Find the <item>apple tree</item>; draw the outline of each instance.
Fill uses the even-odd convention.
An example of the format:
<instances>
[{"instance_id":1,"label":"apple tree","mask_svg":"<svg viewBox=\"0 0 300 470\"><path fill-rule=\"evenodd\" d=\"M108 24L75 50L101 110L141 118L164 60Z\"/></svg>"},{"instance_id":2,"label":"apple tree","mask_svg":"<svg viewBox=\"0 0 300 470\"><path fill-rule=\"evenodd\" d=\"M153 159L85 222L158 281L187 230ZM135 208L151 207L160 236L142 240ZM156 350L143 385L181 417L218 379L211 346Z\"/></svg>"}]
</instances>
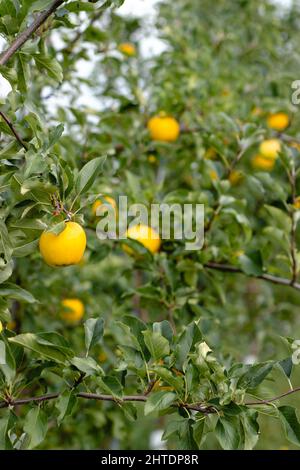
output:
<instances>
[{"instance_id":1,"label":"apple tree","mask_svg":"<svg viewBox=\"0 0 300 470\"><path fill-rule=\"evenodd\" d=\"M299 165L300 140L298 107L292 101L292 84L297 78L300 11L296 4L282 9L268 0L198 0L163 0L159 3L155 24L118 13L123 0L0 0L0 31L1 37L0 74L12 89L0 102L0 297L0 447L6 449L106 449L149 449L157 432L168 449L239 449L295 447L300 446L299 397L300 320L299 239L300 194ZM205 204L204 243L201 249L187 251L184 240L162 239L160 249L152 251L136 240L99 239L96 229L99 218L93 207L113 206L117 216L118 197L126 194L129 204ZM38 248L43 233L55 241L73 221L85 231L87 245L82 259L72 259L69 266L48 266ZM180 125L180 134L169 141L154 138L146 125L153 116L172 116ZM144 38L153 33L162 41L163 50L158 54L145 51ZM68 239L62 247L61 260L70 247ZM82 94L89 95L89 104L82 102ZM56 254L51 244L45 248Z\"/></svg>"}]
</instances>

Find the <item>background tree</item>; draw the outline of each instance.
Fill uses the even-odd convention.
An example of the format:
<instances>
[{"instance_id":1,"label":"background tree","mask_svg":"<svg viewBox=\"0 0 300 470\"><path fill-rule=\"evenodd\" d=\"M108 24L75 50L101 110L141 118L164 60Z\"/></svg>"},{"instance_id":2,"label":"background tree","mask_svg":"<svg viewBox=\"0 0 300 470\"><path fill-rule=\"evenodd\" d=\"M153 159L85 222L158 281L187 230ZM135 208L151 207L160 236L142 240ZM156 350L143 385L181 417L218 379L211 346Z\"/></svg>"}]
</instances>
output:
<instances>
[{"instance_id":1,"label":"background tree","mask_svg":"<svg viewBox=\"0 0 300 470\"><path fill-rule=\"evenodd\" d=\"M299 10L295 3L289 10L280 10L266 0L213 1L165 0L160 3L156 29L167 48L160 56L145 58L139 53L139 42L147 33L137 19L117 16L121 0L98 1L0 0L0 32L7 44L0 58L0 72L13 87L1 106L1 156L0 291L1 297L0 370L0 443L2 448L118 448L125 449L149 448L152 430L163 430L167 447L180 449L215 448L274 448L300 445L300 425L297 418L299 380L292 359L294 339L300 338L298 225L299 213L299 114L291 102L291 82L298 78ZM197 252L185 251L184 241L164 240L160 252L153 255L137 242L126 242L140 257L129 256L117 240L98 241L95 230L97 219L92 209L94 201L126 194L130 203L175 202L205 203L205 246ZM37 248L41 233L49 227L55 234L63 233L66 217L83 225L87 236L87 248L82 263L63 268L47 267ZM151 141L146 125L150 117L162 111L173 116L181 123L181 135L174 143ZM262 141L277 138L281 143L279 158L257 157ZM289 116L290 126L282 132L267 126L267 116L282 111ZM90 88L95 98L94 110L77 105L82 86ZM89 79L81 79L77 63L92 60L95 64ZM66 304L65 299L76 299L77 304ZM55 107L48 105L52 97L58 103Z\"/></svg>"}]
</instances>

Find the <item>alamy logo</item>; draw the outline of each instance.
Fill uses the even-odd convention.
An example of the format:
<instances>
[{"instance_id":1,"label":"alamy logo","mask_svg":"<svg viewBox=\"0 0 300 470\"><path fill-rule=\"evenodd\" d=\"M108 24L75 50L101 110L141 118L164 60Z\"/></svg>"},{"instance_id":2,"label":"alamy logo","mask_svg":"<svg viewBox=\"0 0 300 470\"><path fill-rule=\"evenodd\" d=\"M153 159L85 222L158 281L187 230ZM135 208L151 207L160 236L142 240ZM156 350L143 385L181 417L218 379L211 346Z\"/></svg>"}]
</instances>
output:
<instances>
[{"instance_id":1,"label":"alamy logo","mask_svg":"<svg viewBox=\"0 0 300 470\"><path fill-rule=\"evenodd\" d=\"M127 239L126 231L130 228L139 225L144 225L151 226L154 230L152 238L158 238L158 232L161 239L170 240L185 240L185 250L198 250L202 248L204 240L204 205L187 203L182 205L177 203L171 204L164 203L158 204L151 204L149 207L143 204L133 204L128 206L128 200L127 196L119 196L118 201L118 217L116 217L116 210L111 204L105 204L105 210L103 210L103 205L98 207L97 214L102 216L97 225L96 230L98 239Z\"/></svg>"},{"instance_id":2,"label":"alamy logo","mask_svg":"<svg viewBox=\"0 0 300 470\"><path fill-rule=\"evenodd\" d=\"M295 105L299 105L300 103L300 80L296 80L292 82L291 87L291 88L295 90L292 94L291 99L292 103Z\"/></svg>"},{"instance_id":3,"label":"alamy logo","mask_svg":"<svg viewBox=\"0 0 300 470\"><path fill-rule=\"evenodd\" d=\"M294 340L294 341L291 346L294 351L292 355L292 362L295 366L296 365L300 364L300 340Z\"/></svg>"}]
</instances>

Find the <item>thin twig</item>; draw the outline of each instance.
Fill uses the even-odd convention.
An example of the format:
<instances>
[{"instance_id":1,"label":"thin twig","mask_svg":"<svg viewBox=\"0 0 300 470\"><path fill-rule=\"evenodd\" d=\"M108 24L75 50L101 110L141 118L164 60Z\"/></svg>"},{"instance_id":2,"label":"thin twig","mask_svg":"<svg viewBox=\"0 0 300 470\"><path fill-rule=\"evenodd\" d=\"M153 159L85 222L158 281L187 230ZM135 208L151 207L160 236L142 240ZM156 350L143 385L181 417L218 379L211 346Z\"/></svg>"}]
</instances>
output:
<instances>
[{"instance_id":1,"label":"thin twig","mask_svg":"<svg viewBox=\"0 0 300 470\"><path fill-rule=\"evenodd\" d=\"M148 384L148 385L145 390L144 393L145 396L147 396L152 390L156 382L156 379L152 379Z\"/></svg>"},{"instance_id":2,"label":"thin twig","mask_svg":"<svg viewBox=\"0 0 300 470\"><path fill-rule=\"evenodd\" d=\"M1 54L0 59L0 65L5 65L9 60L24 44L33 34L48 18L50 16L55 12L60 5L64 3L65 0L54 0L48 9L40 13L36 19L32 22L30 26L16 37L16 38L6 50Z\"/></svg>"},{"instance_id":3,"label":"thin twig","mask_svg":"<svg viewBox=\"0 0 300 470\"><path fill-rule=\"evenodd\" d=\"M244 405L251 406L259 405L270 404L275 401L280 400L280 399L295 393L300 391L300 387L297 387L293 389L283 393L275 397L269 399L256 401L252 402L248 402L244 403Z\"/></svg>"},{"instance_id":4,"label":"thin twig","mask_svg":"<svg viewBox=\"0 0 300 470\"><path fill-rule=\"evenodd\" d=\"M227 175L229 176L231 172L232 172L235 167L239 162L247 149L248 148L241 148L237 155L236 156L231 163L228 169L227 170Z\"/></svg>"},{"instance_id":5,"label":"thin twig","mask_svg":"<svg viewBox=\"0 0 300 470\"><path fill-rule=\"evenodd\" d=\"M54 194L50 197L54 210L53 215L57 216L58 215L62 213L66 214L67 219L70 220L72 219L73 213L65 207L60 198L59 194Z\"/></svg>"},{"instance_id":6,"label":"thin twig","mask_svg":"<svg viewBox=\"0 0 300 470\"><path fill-rule=\"evenodd\" d=\"M80 373L79 377L75 380L72 388L75 389L82 383L85 378L86 374L87 373L81 372Z\"/></svg>"},{"instance_id":7,"label":"thin twig","mask_svg":"<svg viewBox=\"0 0 300 470\"><path fill-rule=\"evenodd\" d=\"M81 392L76 395L76 397L90 400L114 402L120 404L127 402L146 402L148 398L147 395L129 395L125 396L120 399L110 395ZM5 400L7 401L0 402L0 409L3 408L12 407L34 403L40 403L58 398L60 394L58 393L53 393L35 397L31 397L13 400L12 398ZM215 413L218 411L213 406L202 403L192 403L176 402L170 406L174 408L183 408L207 414ZM254 406L268 404L295 393L300 392L300 386L283 393L270 399L247 402L244 403L245 406Z\"/></svg>"},{"instance_id":8,"label":"thin twig","mask_svg":"<svg viewBox=\"0 0 300 470\"><path fill-rule=\"evenodd\" d=\"M74 47L77 43L81 36L85 34L89 27L90 28L102 15L106 7L109 3L110 2L105 2L101 7L95 14L91 19L87 26L84 30L80 30L76 33L74 37L67 46L66 46L59 51L60 52L65 53L63 52L68 52L68 53L72 52Z\"/></svg>"},{"instance_id":9,"label":"thin twig","mask_svg":"<svg viewBox=\"0 0 300 470\"><path fill-rule=\"evenodd\" d=\"M143 395L129 395L125 396L120 399L110 395L81 392L76 395L76 397L90 400L116 402L115 403L121 404L125 402L147 402L147 396ZM58 398L60 394L58 393L53 393L36 397L32 397L20 399L12 400L14 399L7 399L6 401L0 402L0 408L15 407L15 406L24 405L32 403L40 403ZM201 403L195 403L191 404L178 402L172 404L171 407L178 408L184 408L195 411L205 414L215 413L216 411L214 407Z\"/></svg>"},{"instance_id":10,"label":"thin twig","mask_svg":"<svg viewBox=\"0 0 300 470\"><path fill-rule=\"evenodd\" d=\"M15 406L28 404L33 403L38 403L55 399L59 397L59 393L54 393L50 394L47 394L42 396L36 397L32 397L14 400L10 399L5 400L7 401L0 402L0 409L2 408L6 408L11 406L13 407Z\"/></svg>"},{"instance_id":11,"label":"thin twig","mask_svg":"<svg viewBox=\"0 0 300 470\"><path fill-rule=\"evenodd\" d=\"M77 397L86 399L102 401L108 401L121 403L124 402L143 402L147 401L147 397L143 395L130 395L122 397L122 399L116 398L115 396L102 394L97 394L91 393L81 392L77 394Z\"/></svg>"},{"instance_id":12,"label":"thin twig","mask_svg":"<svg viewBox=\"0 0 300 470\"><path fill-rule=\"evenodd\" d=\"M213 209L213 214L206 225L205 224L204 231L206 235L210 230L211 230L212 226L219 214L221 210L222 206L219 201Z\"/></svg>"},{"instance_id":13,"label":"thin twig","mask_svg":"<svg viewBox=\"0 0 300 470\"><path fill-rule=\"evenodd\" d=\"M28 146L27 145L20 136L16 130L14 126L7 116L1 111L0 110L0 115L10 129L13 134L18 142L26 151L28 150Z\"/></svg>"},{"instance_id":14,"label":"thin twig","mask_svg":"<svg viewBox=\"0 0 300 470\"><path fill-rule=\"evenodd\" d=\"M278 277L267 273L261 275L255 276L255 278L262 279L270 282L275 284L279 284L283 285L290 286L298 290L300 290L300 283L295 282L293 283L292 284L290 279ZM212 262L207 262L209 263L204 264L204 267L209 269L213 269L225 272L238 273L240 273L246 275L241 269L235 266L224 264Z\"/></svg>"}]
</instances>

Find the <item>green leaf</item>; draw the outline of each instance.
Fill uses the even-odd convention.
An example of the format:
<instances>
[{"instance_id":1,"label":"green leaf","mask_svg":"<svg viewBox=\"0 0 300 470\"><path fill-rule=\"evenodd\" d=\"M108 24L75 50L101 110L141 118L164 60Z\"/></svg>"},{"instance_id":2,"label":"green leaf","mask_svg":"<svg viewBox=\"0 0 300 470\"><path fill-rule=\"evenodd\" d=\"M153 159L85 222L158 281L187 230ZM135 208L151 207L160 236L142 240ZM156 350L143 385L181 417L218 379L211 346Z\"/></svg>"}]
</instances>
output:
<instances>
[{"instance_id":1,"label":"green leaf","mask_svg":"<svg viewBox=\"0 0 300 470\"><path fill-rule=\"evenodd\" d=\"M166 422L163 435L161 440L166 440L173 435L176 434L180 435L181 430L184 425L186 418L180 417L177 416L179 415L175 415L176 417L171 416L169 420Z\"/></svg>"},{"instance_id":2,"label":"green leaf","mask_svg":"<svg viewBox=\"0 0 300 470\"><path fill-rule=\"evenodd\" d=\"M12 383L16 373L16 365L15 360L6 339L4 341L4 336L2 341L1 339L0 342L0 369L4 375L7 383L10 384Z\"/></svg>"},{"instance_id":3,"label":"green leaf","mask_svg":"<svg viewBox=\"0 0 300 470\"><path fill-rule=\"evenodd\" d=\"M24 431L28 435L29 439L29 444L28 446L30 450L38 446L44 439L46 435L47 431L47 427L48 419L46 414L39 406L35 406L37 407L31 409L28 413L25 418Z\"/></svg>"},{"instance_id":4,"label":"green leaf","mask_svg":"<svg viewBox=\"0 0 300 470\"><path fill-rule=\"evenodd\" d=\"M70 361L71 364L75 367L81 372L82 372L88 376L93 375L104 375L104 373L102 369L93 358L89 357L85 358L77 357L73 357Z\"/></svg>"},{"instance_id":5,"label":"green leaf","mask_svg":"<svg viewBox=\"0 0 300 470\"><path fill-rule=\"evenodd\" d=\"M145 331L147 327L147 325L139 318L135 316L131 315L124 315L123 319L126 323L126 327L127 325L129 327L131 332L138 342L138 343L144 354L149 355L148 349L146 348L144 340L143 331Z\"/></svg>"},{"instance_id":6,"label":"green leaf","mask_svg":"<svg viewBox=\"0 0 300 470\"><path fill-rule=\"evenodd\" d=\"M193 435L194 439L198 446L199 447L200 447L203 440L204 434L205 419L200 419L202 420L199 420L192 426L193 430Z\"/></svg>"},{"instance_id":7,"label":"green leaf","mask_svg":"<svg viewBox=\"0 0 300 470\"><path fill-rule=\"evenodd\" d=\"M1 267L0 272L0 284L4 282L8 279L9 279L12 274L13 270L13 261L11 260L5 264L4 267Z\"/></svg>"},{"instance_id":8,"label":"green leaf","mask_svg":"<svg viewBox=\"0 0 300 470\"><path fill-rule=\"evenodd\" d=\"M7 416L3 416L0 420L0 450L11 450L13 447L11 441L9 437L9 432L13 427L14 425L16 420L14 414L9 410L7 410L6 415Z\"/></svg>"},{"instance_id":9,"label":"green leaf","mask_svg":"<svg viewBox=\"0 0 300 470\"><path fill-rule=\"evenodd\" d=\"M0 65L0 73L11 85L15 85L18 79L17 73L15 69Z\"/></svg>"},{"instance_id":10,"label":"green leaf","mask_svg":"<svg viewBox=\"0 0 300 470\"><path fill-rule=\"evenodd\" d=\"M27 91L27 84L29 81L30 74L29 61L29 56L20 52L19 52L16 57L17 57L17 75L18 87L21 93L26 93Z\"/></svg>"},{"instance_id":11,"label":"green leaf","mask_svg":"<svg viewBox=\"0 0 300 470\"><path fill-rule=\"evenodd\" d=\"M46 56L42 54L34 54L33 57L36 63L37 68L41 71L47 73L48 76L52 78L58 82L62 82L63 78L63 72L61 67L59 63L56 59L49 56Z\"/></svg>"},{"instance_id":12,"label":"green leaf","mask_svg":"<svg viewBox=\"0 0 300 470\"><path fill-rule=\"evenodd\" d=\"M116 337L118 343L121 345L136 349L138 351L142 351L141 346L138 340L134 334L132 334L131 329L126 325L118 321L114 322L113 329L113 331Z\"/></svg>"},{"instance_id":13,"label":"green leaf","mask_svg":"<svg viewBox=\"0 0 300 470\"><path fill-rule=\"evenodd\" d=\"M103 392L113 396L119 399L123 398L123 388L120 382L117 377L113 376L106 376L102 378L97 378L97 381L99 385L99 389Z\"/></svg>"},{"instance_id":14,"label":"green leaf","mask_svg":"<svg viewBox=\"0 0 300 470\"><path fill-rule=\"evenodd\" d=\"M153 393L148 397L146 402L144 411L145 415L149 415L150 413L157 412L167 409L172 405L176 399L176 394L169 392L159 391Z\"/></svg>"},{"instance_id":15,"label":"green leaf","mask_svg":"<svg viewBox=\"0 0 300 470\"><path fill-rule=\"evenodd\" d=\"M32 253L36 252L38 246L39 240L40 239L36 239L36 240L31 241L15 247L13 252L13 256L16 257L23 257L27 256Z\"/></svg>"},{"instance_id":16,"label":"green leaf","mask_svg":"<svg viewBox=\"0 0 300 470\"><path fill-rule=\"evenodd\" d=\"M227 417L225 418L219 418L216 426L215 433L218 440L221 446L225 450L230 450L237 449L239 445L240 440L239 431L238 420L232 417L232 418Z\"/></svg>"},{"instance_id":17,"label":"green leaf","mask_svg":"<svg viewBox=\"0 0 300 470\"><path fill-rule=\"evenodd\" d=\"M173 330L171 325L169 321L165 320L161 321L163 322L154 322L153 325L153 331L156 332L160 333L163 336L170 342L172 341L173 337Z\"/></svg>"},{"instance_id":18,"label":"green leaf","mask_svg":"<svg viewBox=\"0 0 300 470\"><path fill-rule=\"evenodd\" d=\"M66 227L66 223L67 222L63 221L55 224L48 228L48 231L56 235L59 235Z\"/></svg>"},{"instance_id":19,"label":"green leaf","mask_svg":"<svg viewBox=\"0 0 300 470\"><path fill-rule=\"evenodd\" d=\"M59 140L62 135L64 130L64 125L62 124L57 125L55 128L50 130L49 135L47 150L50 148L52 148Z\"/></svg>"},{"instance_id":20,"label":"green leaf","mask_svg":"<svg viewBox=\"0 0 300 470\"><path fill-rule=\"evenodd\" d=\"M29 13L43 10L47 8L51 5L52 1L50 0L32 0L34 1L30 2L30 6L28 12Z\"/></svg>"},{"instance_id":21,"label":"green leaf","mask_svg":"<svg viewBox=\"0 0 300 470\"><path fill-rule=\"evenodd\" d=\"M137 200L141 191L140 180L138 176L127 170L125 173L129 191L133 194L131 195L135 196Z\"/></svg>"},{"instance_id":22,"label":"green leaf","mask_svg":"<svg viewBox=\"0 0 300 470\"><path fill-rule=\"evenodd\" d=\"M34 230L38 230L39 231L44 230L47 228L47 224L40 219L30 218L26 218L24 219L18 219L14 220L10 223L9 227Z\"/></svg>"},{"instance_id":23,"label":"green leaf","mask_svg":"<svg viewBox=\"0 0 300 470\"><path fill-rule=\"evenodd\" d=\"M231 401L231 402L227 404L222 407L222 412L227 416L236 416L242 413L243 410L242 407ZM227 392L230 398L231 396L231 392ZM226 401L226 395L222 397L225 398Z\"/></svg>"},{"instance_id":24,"label":"green leaf","mask_svg":"<svg viewBox=\"0 0 300 470\"><path fill-rule=\"evenodd\" d=\"M204 420L198 421L196 424L193 419L181 418L177 418L166 423L165 430L162 439L165 440L169 438L173 435L177 435L180 445L180 450L197 450L199 447L202 438L202 434L204 426Z\"/></svg>"},{"instance_id":25,"label":"green leaf","mask_svg":"<svg viewBox=\"0 0 300 470\"><path fill-rule=\"evenodd\" d=\"M158 288L151 285L145 285L135 290L137 291L133 291L136 293L141 297L146 299L150 299L157 300L158 296L161 295L161 290Z\"/></svg>"},{"instance_id":26,"label":"green leaf","mask_svg":"<svg viewBox=\"0 0 300 470\"><path fill-rule=\"evenodd\" d=\"M78 174L75 185L76 190L77 194L76 195L77 197L87 192L94 182L103 166L106 159L106 155L105 157L97 157L85 164Z\"/></svg>"},{"instance_id":27,"label":"green leaf","mask_svg":"<svg viewBox=\"0 0 300 470\"><path fill-rule=\"evenodd\" d=\"M281 368L286 376L289 378L290 378L292 373L293 367L293 362L291 357L289 357L283 360L278 363Z\"/></svg>"},{"instance_id":28,"label":"green leaf","mask_svg":"<svg viewBox=\"0 0 300 470\"><path fill-rule=\"evenodd\" d=\"M58 363L64 363L73 356L73 352L66 345L63 337L56 333L39 333L35 334L31 333L25 333L9 338L9 341L16 344L33 351L38 354L42 356L43 358L50 359Z\"/></svg>"},{"instance_id":29,"label":"green leaf","mask_svg":"<svg viewBox=\"0 0 300 470\"><path fill-rule=\"evenodd\" d=\"M0 297L0 321L4 322L8 322L11 320L11 316L10 312L8 308L8 303L6 299L1 299Z\"/></svg>"},{"instance_id":30,"label":"green leaf","mask_svg":"<svg viewBox=\"0 0 300 470\"><path fill-rule=\"evenodd\" d=\"M8 283L3 283L0 287L0 295L3 296L17 300L27 302L29 303L33 303L37 302L37 301L31 293L20 287L19 286L12 283L6 282Z\"/></svg>"},{"instance_id":31,"label":"green leaf","mask_svg":"<svg viewBox=\"0 0 300 470\"><path fill-rule=\"evenodd\" d=\"M263 262L262 257L260 251L254 251L243 255L239 256L239 262L242 270L245 274L253 276L259 276L263 274Z\"/></svg>"},{"instance_id":32,"label":"green leaf","mask_svg":"<svg viewBox=\"0 0 300 470\"><path fill-rule=\"evenodd\" d=\"M86 354L88 355L90 349L100 341L103 335L104 323L104 322L103 318L97 318L99 319L91 318L84 323L85 339Z\"/></svg>"},{"instance_id":33,"label":"green leaf","mask_svg":"<svg viewBox=\"0 0 300 470\"><path fill-rule=\"evenodd\" d=\"M175 350L176 363L175 366L178 369L182 369L184 363L193 345L197 343L202 340L202 335L197 322L191 322L186 328L180 336Z\"/></svg>"},{"instance_id":34,"label":"green leaf","mask_svg":"<svg viewBox=\"0 0 300 470\"><path fill-rule=\"evenodd\" d=\"M257 364L250 367L247 372L240 377L237 384L238 388L247 389L253 389L257 387L267 376L271 371L273 367L274 363L270 362L265 363Z\"/></svg>"},{"instance_id":35,"label":"green leaf","mask_svg":"<svg viewBox=\"0 0 300 470\"><path fill-rule=\"evenodd\" d=\"M137 411L136 407L133 403L127 402L126 402L122 404L122 410L124 413L127 419L128 419L133 422L137 420Z\"/></svg>"},{"instance_id":36,"label":"green leaf","mask_svg":"<svg viewBox=\"0 0 300 470\"><path fill-rule=\"evenodd\" d=\"M149 330L147 330L143 332L144 338L145 343L150 353L152 358L156 361L168 355L170 351L169 343L168 340L164 337L158 332L153 332Z\"/></svg>"},{"instance_id":37,"label":"green leaf","mask_svg":"<svg viewBox=\"0 0 300 470\"><path fill-rule=\"evenodd\" d=\"M179 391L182 390L183 386L183 380L181 377L177 377L173 375L171 371L162 367L155 367L155 373L165 382Z\"/></svg>"},{"instance_id":38,"label":"green leaf","mask_svg":"<svg viewBox=\"0 0 300 470\"><path fill-rule=\"evenodd\" d=\"M1 219L0 222L0 254L3 253L5 261L9 261L10 260L12 252L12 245L7 228L5 224Z\"/></svg>"},{"instance_id":39,"label":"green leaf","mask_svg":"<svg viewBox=\"0 0 300 470\"><path fill-rule=\"evenodd\" d=\"M0 5L0 16L4 16L7 15L13 17L17 16L16 15L16 9L12 1L10 0L1 0Z\"/></svg>"},{"instance_id":40,"label":"green leaf","mask_svg":"<svg viewBox=\"0 0 300 470\"><path fill-rule=\"evenodd\" d=\"M67 390L66 390L59 396L57 400L55 405L59 412L59 415L57 419L58 420L58 424L59 426L66 416L70 416L72 413L76 404L77 400L77 399L73 391Z\"/></svg>"},{"instance_id":41,"label":"green leaf","mask_svg":"<svg viewBox=\"0 0 300 470\"><path fill-rule=\"evenodd\" d=\"M182 426L181 427L179 432L180 444L180 448L184 450L198 450L198 444L195 440L194 435L194 420L192 419L185 419Z\"/></svg>"},{"instance_id":42,"label":"green leaf","mask_svg":"<svg viewBox=\"0 0 300 470\"><path fill-rule=\"evenodd\" d=\"M68 11L77 13L81 11L93 11L95 7L94 6L93 4L89 3L85 3L81 1L75 0L77 1L73 1L67 4L65 7Z\"/></svg>"},{"instance_id":43,"label":"green leaf","mask_svg":"<svg viewBox=\"0 0 300 470\"><path fill-rule=\"evenodd\" d=\"M258 442L259 436L259 426L257 420L258 413L252 410L248 410L248 411L240 416L240 420L243 433L244 449L247 450L252 450Z\"/></svg>"},{"instance_id":44,"label":"green leaf","mask_svg":"<svg viewBox=\"0 0 300 470\"><path fill-rule=\"evenodd\" d=\"M295 408L288 406L282 406L278 408L280 416L285 432L287 439L292 443L300 447L300 424L297 417Z\"/></svg>"}]
</instances>

